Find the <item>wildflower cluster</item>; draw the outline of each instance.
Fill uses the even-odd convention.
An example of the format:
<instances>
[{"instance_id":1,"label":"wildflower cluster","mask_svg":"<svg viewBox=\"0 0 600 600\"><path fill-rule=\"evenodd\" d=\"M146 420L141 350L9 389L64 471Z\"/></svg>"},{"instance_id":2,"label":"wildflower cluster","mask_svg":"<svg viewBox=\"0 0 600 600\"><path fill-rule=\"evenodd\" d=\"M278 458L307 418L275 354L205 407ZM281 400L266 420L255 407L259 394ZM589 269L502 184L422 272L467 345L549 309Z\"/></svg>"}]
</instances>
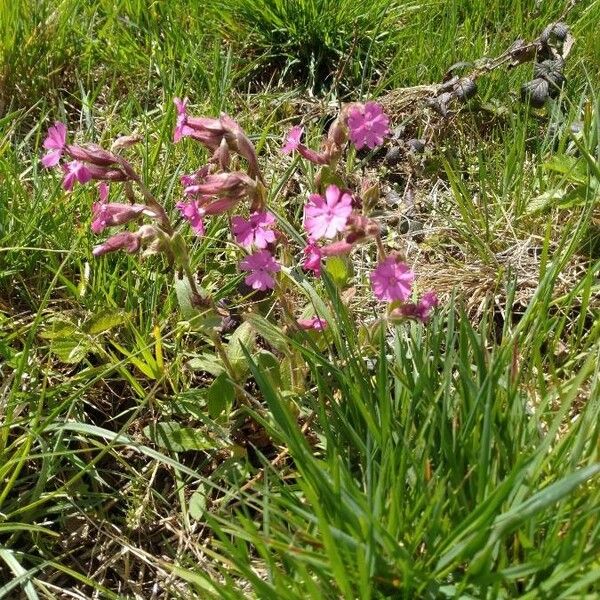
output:
<instances>
[{"instance_id":1,"label":"wildflower cluster","mask_svg":"<svg viewBox=\"0 0 600 600\"><path fill-rule=\"evenodd\" d=\"M358 194L336 182L327 181L326 173L334 172L349 143L358 150L380 146L389 134L389 119L376 102L346 104L331 126L318 151L302 143L303 128L295 125L287 134L282 149L283 154L297 154L322 168L316 179L317 190L309 195L303 209L303 226L307 235L301 262L303 269L317 277L321 277L324 260L329 257L349 255L360 243L375 242L378 254L378 264L370 275L373 294L378 300L388 303L388 316L392 319L412 318L426 321L437 302L434 292L428 292L416 303L410 302L414 274L398 255L385 253L379 224L365 213L363 197L376 192L378 186L365 186ZM188 137L202 144L212 154L208 162L193 173L181 176L183 198L176 205L180 215L197 236L204 236L206 219L227 213L233 239L243 254L238 266L248 287L259 291L278 290L278 278L282 265L277 257L280 246L289 245L289 241L276 227L277 219L267 206L266 185L254 146L239 124L224 113L217 118L195 117L188 114L188 100L175 98L177 118L173 136L174 143ZM60 167L63 172L63 188L70 192L77 183L98 182L98 199L91 208L91 229L94 234L101 234L107 229L132 223L138 223L138 230L123 229L94 247L93 254L98 256L118 250L134 253L142 250L146 254L162 252L187 275L195 305L211 304L211 299L201 295L191 271L185 243L163 207L145 186L133 167L119 152L137 141L133 136L117 140L110 151L93 144L83 145L67 144L67 126L57 122L49 130L43 146L48 150L41 160L45 167ZM294 321L298 328L322 331L328 324L318 316ZM111 202L109 184L120 183L127 202ZM141 194L141 202L136 199L135 186Z\"/></svg>"},{"instance_id":2,"label":"wildflower cluster","mask_svg":"<svg viewBox=\"0 0 600 600\"><path fill-rule=\"evenodd\" d=\"M412 286L415 275L397 254L387 255L380 236L381 231L378 223L358 210L366 203L354 197L351 191L332 184L327 186L323 194L310 194L304 208L304 227L307 233L307 244L303 250L303 268L318 277L321 273L323 258L350 254L357 244L373 239L378 247L379 263L370 275L372 289L377 300L389 302L389 317L393 319L410 318L427 321L438 302L434 292L427 292L417 303L407 302L412 293ZM282 149L283 154L297 153L313 163L334 169L348 141L358 150L365 148L373 149L382 144L389 133L389 118L378 103L368 102L364 104L355 103L345 106L330 128L321 150L315 151L302 144L303 128L294 125L287 134ZM377 189L365 186L366 193ZM322 246L318 244L323 240L332 240Z\"/></svg>"}]
</instances>

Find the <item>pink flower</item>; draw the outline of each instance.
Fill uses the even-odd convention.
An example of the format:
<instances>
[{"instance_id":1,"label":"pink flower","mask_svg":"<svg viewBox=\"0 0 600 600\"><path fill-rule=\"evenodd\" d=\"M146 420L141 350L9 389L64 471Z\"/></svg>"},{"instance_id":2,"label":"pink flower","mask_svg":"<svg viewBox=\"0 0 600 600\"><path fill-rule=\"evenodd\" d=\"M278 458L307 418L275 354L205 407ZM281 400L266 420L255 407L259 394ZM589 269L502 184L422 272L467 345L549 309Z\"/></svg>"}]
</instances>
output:
<instances>
[{"instance_id":1,"label":"pink flower","mask_svg":"<svg viewBox=\"0 0 600 600\"><path fill-rule=\"evenodd\" d=\"M249 219L247 220L239 216L232 217L232 224L233 232L238 243L246 248L250 248L253 244L258 248L264 249L271 243L275 241L276 237L272 227L275 222L275 217L269 212L258 212L251 215Z\"/></svg>"},{"instance_id":2,"label":"pink flower","mask_svg":"<svg viewBox=\"0 0 600 600\"><path fill-rule=\"evenodd\" d=\"M300 142L302 136L304 132L303 128L299 126L294 126L287 132L281 151L285 154L289 154L296 151L304 158L315 164L326 165L330 163L330 156L325 152L318 152L309 148Z\"/></svg>"},{"instance_id":3,"label":"pink flower","mask_svg":"<svg viewBox=\"0 0 600 600\"><path fill-rule=\"evenodd\" d=\"M424 322L428 320L432 313L434 308L438 307L439 301L435 292L433 291L429 291L422 295L420 300L417 304L417 318Z\"/></svg>"},{"instance_id":4,"label":"pink flower","mask_svg":"<svg viewBox=\"0 0 600 600\"><path fill-rule=\"evenodd\" d=\"M281 267L275 260L268 250L260 250L243 259L240 265L240 269L251 272L244 279L245 283L254 289L263 291L274 288L275 282L272 274L279 272Z\"/></svg>"},{"instance_id":5,"label":"pink flower","mask_svg":"<svg viewBox=\"0 0 600 600\"><path fill-rule=\"evenodd\" d=\"M328 325L326 320L318 318L317 316L305 319L297 319L297 323L301 329L308 330L323 331Z\"/></svg>"},{"instance_id":6,"label":"pink flower","mask_svg":"<svg viewBox=\"0 0 600 600\"><path fill-rule=\"evenodd\" d=\"M414 318L424 323L428 321L434 308L438 306L438 299L434 291L429 291L423 295L418 303L407 303L391 311L388 317L393 320L400 320L408 318Z\"/></svg>"},{"instance_id":7,"label":"pink flower","mask_svg":"<svg viewBox=\"0 0 600 600\"><path fill-rule=\"evenodd\" d=\"M304 210L304 225L313 241L323 237L332 238L339 232L343 230L352 211L352 198L350 194L342 191L335 185L331 185L326 188L325 198L317 194L311 194Z\"/></svg>"},{"instance_id":8,"label":"pink flower","mask_svg":"<svg viewBox=\"0 0 600 600\"><path fill-rule=\"evenodd\" d=\"M204 212L198 205L196 201L192 200L188 202L178 202L176 205L184 219L186 219L190 224L196 235L201 236L204 234L204 225L203 220Z\"/></svg>"},{"instance_id":9,"label":"pink flower","mask_svg":"<svg viewBox=\"0 0 600 600\"><path fill-rule=\"evenodd\" d=\"M92 178L92 174L87 166L83 163L79 161L72 161L63 166L65 174L63 180L63 188L68 191L72 191L75 181L78 181L83 184L89 182Z\"/></svg>"},{"instance_id":10,"label":"pink flower","mask_svg":"<svg viewBox=\"0 0 600 600\"><path fill-rule=\"evenodd\" d=\"M193 131L187 124L188 117L186 107L187 109L188 98L181 99L176 97L174 100L177 112L177 119L173 137L173 141L176 143L183 137L191 135Z\"/></svg>"},{"instance_id":11,"label":"pink flower","mask_svg":"<svg viewBox=\"0 0 600 600\"><path fill-rule=\"evenodd\" d=\"M140 236L132 232L127 231L123 232L120 232L107 239L104 243L94 247L92 254L96 257L102 256L104 254L122 249L129 253L134 253L139 250L141 242Z\"/></svg>"},{"instance_id":12,"label":"pink flower","mask_svg":"<svg viewBox=\"0 0 600 600\"><path fill-rule=\"evenodd\" d=\"M383 112L383 108L378 103L372 102L368 102L361 106L359 105L350 110L348 118L349 135L350 139L358 150L366 146L371 149L383 143L384 139L389 133L389 117Z\"/></svg>"},{"instance_id":13,"label":"pink flower","mask_svg":"<svg viewBox=\"0 0 600 600\"><path fill-rule=\"evenodd\" d=\"M99 202L94 204L92 208L93 214L93 219L91 225L92 232L96 234L100 233L107 227L121 225L131 221L137 218L142 214L146 214L151 217L156 215L144 205L138 204L108 203L103 203Z\"/></svg>"},{"instance_id":14,"label":"pink flower","mask_svg":"<svg viewBox=\"0 0 600 600\"><path fill-rule=\"evenodd\" d=\"M287 155L298 149L300 142L302 136L304 131L303 127L299 126L293 126L288 132L286 136L284 144L281 149L282 153Z\"/></svg>"},{"instance_id":15,"label":"pink flower","mask_svg":"<svg viewBox=\"0 0 600 600\"><path fill-rule=\"evenodd\" d=\"M313 271L318 278L321 275L322 259L322 254L319 247L314 244L311 241L303 250L304 258L302 266L305 270Z\"/></svg>"},{"instance_id":16,"label":"pink flower","mask_svg":"<svg viewBox=\"0 0 600 600\"><path fill-rule=\"evenodd\" d=\"M98 184L98 188L99 202L101 204L107 202L109 194L109 187L107 183L103 181Z\"/></svg>"},{"instance_id":17,"label":"pink flower","mask_svg":"<svg viewBox=\"0 0 600 600\"><path fill-rule=\"evenodd\" d=\"M44 167L49 168L57 165L62 155L65 148L67 130L65 125L61 122L57 122L48 129L47 137L45 139L43 143L43 147L50 151L43 156L42 161L41 161Z\"/></svg>"},{"instance_id":18,"label":"pink flower","mask_svg":"<svg viewBox=\"0 0 600 600\"><path fill-rule=\"evenodd\" d=\"M410 295L414 274L406 264L399 262L395 256L390 256L380 263L371 274L371 283L374 294L379 300L393 302L398 300L403 301L407 300Z\"/></svg>"}]
</instances>

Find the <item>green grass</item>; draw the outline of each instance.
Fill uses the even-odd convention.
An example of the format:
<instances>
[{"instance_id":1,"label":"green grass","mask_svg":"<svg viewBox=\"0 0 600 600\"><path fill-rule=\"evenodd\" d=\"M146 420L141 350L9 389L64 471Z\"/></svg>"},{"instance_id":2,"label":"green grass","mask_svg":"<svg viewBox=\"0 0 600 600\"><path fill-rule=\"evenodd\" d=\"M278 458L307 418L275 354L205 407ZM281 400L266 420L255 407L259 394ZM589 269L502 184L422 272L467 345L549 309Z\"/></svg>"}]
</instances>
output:
<instances>
[{"instance_id":1,"label":"green grass","mask_svg":"<svg viewBox=\"0 0 600 600\"><path fill-rule=\"evenodd\" d=\"M307 81L312 88L335 87L342 78L346 86L360 82L366 74L370 76L393 55L404 28L412 16L423 7L421 3L404 0L385 1L377 0L366 5L346 0L301 0L297 2L282 0L217 0L211 4L220 33L239 47L241 42L261 57L261 72L257 69L251 74L264 80ZM351 54L352 60L346 59Z\"/></svg>"},{"instance_id":2,"label":"green grass","mask_svg":"<svg viewBox=\"0 0 600 600\"><path fill-rule=\"evenodd\" d=\"M332 325L321 338L285 333L261 318L259 306L249 318L272 355L254 350L247 361L237 348L236 359L248 369L245 393L221 410L208 389L215 378L198 365L215 351L210 339L192 330L180 314L171 273L159 257L142 261L119 253L93 260L89 218L94 191L82 186L65 195L57 178L39 166L42 139L51 120L63 117L78 140L109 144L116 136L136 131L144 141L127 153L157 197L171 210L179 197L178 175L194 170L207 156L192 142L172 146L173 95L190 95L195 113L215 115L222 109L237 117L261 151L261 163L275 190L274 209L295 228L300 226L300 206L314 174L299 163L283 162L278 153L282 133L302 112L306 90L323 93L323 102L381 93L394 87L438 81L452 62L500 53L517 37L532 37L561 13L563 2L478 2L449 1L379 3L210 1L205 8L177 1L0 2L0 598L105 598L543 598L594 598L600 589L599 451L600 433L598 194L600 137L598 1L581 2L569 17L577 41L567 64L568 83L560 110L529 111L514 100L531 67L496 72L481 82L480 95L446 126L437 127L426 158L411 170L424 240L411 239L390 224L386 242L406 248L423 287L433 287L444 295L444 306L428 326L377 327L381 309L364 301L372 250L359 251L351 281L357 293L348 310L331 280L314 285L294 273L285 283L297 308L314 306ZM213 220L206 237L192 242L192 262L216 298L233 299L238 277L223 221ZM565 189L570 195L535 212L533 201L545 192ZM183 447L155 433L185 427ZM574 120L584 121L584 132L574 140L567 130ZM419 135L425 126L417 111L408 125ZM321 134L319 118L308 121L310 140ZM353 54L341 73L337 59L351 47Z\"/></svg>"}]
</instances>

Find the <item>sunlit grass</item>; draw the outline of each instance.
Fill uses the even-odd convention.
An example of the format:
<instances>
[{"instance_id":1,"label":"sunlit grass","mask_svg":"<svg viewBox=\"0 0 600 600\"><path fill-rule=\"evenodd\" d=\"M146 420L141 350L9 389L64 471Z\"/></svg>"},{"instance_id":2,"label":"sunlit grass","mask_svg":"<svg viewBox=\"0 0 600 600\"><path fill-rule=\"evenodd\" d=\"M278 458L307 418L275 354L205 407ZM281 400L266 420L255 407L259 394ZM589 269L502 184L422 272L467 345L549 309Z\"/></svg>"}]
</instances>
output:
<instances>
[{"instance_id":1,"label":"sunlit grass","mask_svg":"<svg viewBox=\"0 0 600 600\"><path fill-rule=\"evenodd\" d=\"M214 419L208 414L206 390L213 377L189 366L211 346L181 319L170 272L158 257L143 260L116 254L94 261L89 223L93 191L85 187L65 195L57 177L39 166L42 136L54 118L64 119L78 139L104 143L135 130L144 140L128 154L156 195L172 210L180 192L178 177L207 158L192 142L172 146L173 95L190 96L196 114L233 113L257 143L267 176L278 191L275 209L296 228L310 173L282 161L276 150L305 89L318 90L310 57L322 51L326 77L335 77L336 57L347 51L356 3L300 21L297 14L313 4L239 3L218 22L219 1L204 7L175 2L62 2L0 3L0 597L59 598L71 591L76 597L159 598L590 598L600 589L598 453L600 398L598 294L598 198L595 183L600 125L597 95L598 41L592 31L600 17L598 1L579 5L570 21L578 41L567 64L568 83L561 110L530 112L513 101L529 67L491 76L481 87L481 94L430 147L415 190L426 233L423 244L400 235L420 277L444 294L445 305L429 326L414 325L381 331L374 327L375 309L360 296L368 283L362 264L355 269L356 313L348 314L332 282L315 288L296 276L287 282L293 298L327 313L332 325L320 342L263 328L259 331L276 362L253 366L246 392L251 400ZM353 98L371 91L439 80L451 62L501 52L517 37L532 37L561 12L563 3L522 1L507 10L504 2L394 3L380 20L390 31L390 47L361 46L340 77L338 91ZM206 237L193 243L192 261L204 284L224 299L237 283L235 265L229 265L223 224L215 220ZM566 181L543 166L551 157L583 154L584 195L576 206L529 212L531 200ZM156 424L175 422L212 444L208 451L168 449L147 436ZM275 55L282 73L303 61L289 89L269 76ZM292 364L299 364L307 385L287 385ZM375 2L365 18L376 29L383 4ZM275 28L272 13L277 7L296 11ZM568 128L580 119L586 127L576 146ZM309 136L320 134L319 119L307 123ZM490 117L490 106L506 109ZM401 28L393 31L395 9Z\"/></svg>"}]
</instances>

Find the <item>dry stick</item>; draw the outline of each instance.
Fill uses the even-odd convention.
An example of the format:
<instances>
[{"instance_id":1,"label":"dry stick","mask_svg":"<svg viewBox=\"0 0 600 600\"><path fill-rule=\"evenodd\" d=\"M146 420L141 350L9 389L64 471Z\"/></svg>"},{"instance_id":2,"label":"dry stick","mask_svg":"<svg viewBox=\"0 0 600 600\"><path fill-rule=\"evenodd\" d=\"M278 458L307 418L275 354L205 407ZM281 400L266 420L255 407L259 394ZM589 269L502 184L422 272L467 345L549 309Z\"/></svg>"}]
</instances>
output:
<instances>
[{"instance_id":1,"label":"dry stick","mask_svg":"<svg viewBox=\"0 0 600 600\"><path fill-rule=\"evenodd\" d=\"M528 43L518 39L502 54L494 58L483 58L475 61L476 67L468 74L464 75L461 79L475 81L480 77L508 63L511 68L534 60L537 54L545 45L542 32L536 39ZM394 89L380 98L381 104L390 112L401 110L414 102L432 99L448 89L449 82L445 82ZM559 18L557 22L563 21L577 4L581 0L569 0ZM566 58L570 51L574 39L569 35L565 43L562 58Z\"/></svg>"}]
</instances>

